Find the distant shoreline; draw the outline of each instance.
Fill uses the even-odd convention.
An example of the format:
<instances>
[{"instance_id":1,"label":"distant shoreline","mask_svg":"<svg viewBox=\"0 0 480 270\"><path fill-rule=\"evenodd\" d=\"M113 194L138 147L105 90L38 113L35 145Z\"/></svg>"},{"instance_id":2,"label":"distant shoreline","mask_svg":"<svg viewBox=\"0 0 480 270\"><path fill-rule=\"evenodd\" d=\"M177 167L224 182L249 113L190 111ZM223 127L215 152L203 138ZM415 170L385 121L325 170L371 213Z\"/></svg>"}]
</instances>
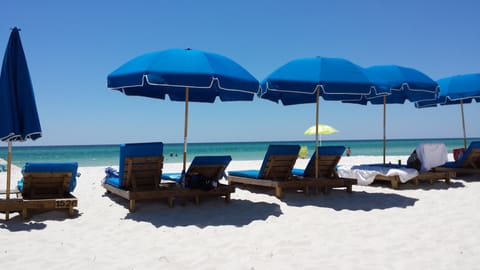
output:
<instances>
[{"instance_id":1,"label":"distant shoreline","mask_svg":"<svg viewBox=\"0 0 480 270\"><path fill-rule=\"evenodd\" d=\"M214 142L188 142L188 145L213 144L252 144L256 143L260 144L269 143L281 143L279 144L288 143L310 143L314 141L312 138L308 140L292 140L270 141L236 141ZM45 147L78 147L101 146L118 146L124 143L98 144L70 144L48 145L31 145L32 143L30 141L28 146L21 142L14 143L14 148L29 147L36 147L40 148ZM458 137L456 138L404 138L406 139L398 138L387 138L387 142L396 141L445 141L460 140L464 141L462 137ZM322 142L328 143L343 142L363 142L384 141L381 139L348 139L334 140L322 139ZM164 142L165 145L183 145L183 142L173 143ZM466 140L471 141L480 140L480 137L470 137ZM0 145L0 149L6 149L9 147L5 144L6 145ZM125 143L135 143L141 141L131 141Z\"/></svg>"}]
</instances>

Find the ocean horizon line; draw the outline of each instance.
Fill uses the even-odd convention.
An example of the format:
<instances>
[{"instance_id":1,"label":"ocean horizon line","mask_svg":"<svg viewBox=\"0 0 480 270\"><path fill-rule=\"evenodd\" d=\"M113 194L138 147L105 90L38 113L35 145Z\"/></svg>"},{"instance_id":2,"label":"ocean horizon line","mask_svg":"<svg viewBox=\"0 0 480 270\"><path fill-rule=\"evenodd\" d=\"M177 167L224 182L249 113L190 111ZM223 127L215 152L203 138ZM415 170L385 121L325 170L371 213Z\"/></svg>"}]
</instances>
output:
<instances>
[{"instance_id":1,"label":"ocean horizon line","mask_svg":"<svg viewBox=\"0 0 480 270\"><path fill-rule=\"evenodd\" d=\"M293 142L304 143L314 143L314 140L259 140L257 141L231 141L209 142L188 142L188 145L215 144L253 144L257 143L261 144L270 143L289 143ZM139 143L150 142L148 141L131 141L133 142L117 143L95 144L67 144L45 145L24 145L23 146L21 142L17 143L13 143L15 148L20 148L24 147L28 148L32 147L36 148L49 147L84 147L107 146L118 146L122 144L135 143ZM450 138L387 138L386 141L414 141L433 140L437 141L444 140L463 140L463 137L452 137ZM383 139L336 139L334 140L322 139L321 142L326 142L330 143L335 142L366 142L383 141ZM163 142L164 145L183 145L183 142L173 143L167 143ZM480 137L470 137L466 140L480 140ZM0 146L0 149L4 148L8 148L8 146Z\"/></svg>"}]
</instances>

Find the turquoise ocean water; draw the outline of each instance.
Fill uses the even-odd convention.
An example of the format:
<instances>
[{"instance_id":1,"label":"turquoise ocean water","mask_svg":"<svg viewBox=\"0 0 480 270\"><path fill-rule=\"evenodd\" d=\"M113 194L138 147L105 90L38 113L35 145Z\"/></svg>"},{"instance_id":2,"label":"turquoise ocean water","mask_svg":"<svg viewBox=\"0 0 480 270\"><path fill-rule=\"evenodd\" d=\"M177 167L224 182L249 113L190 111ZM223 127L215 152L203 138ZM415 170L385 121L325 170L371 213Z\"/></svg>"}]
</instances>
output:
<instances>
[{"instance_id":1,"label":"turquoise ocean water","mask_svg":"<svg viewBox=\"0 0 480 270\"><path fill-rule=\"evenodd\" d=\"M118 165L119 159L119 145L45 146L21 146L23 143L14 143L12 154L13 163L21 168L26 161L50 161L54 162L59 161L77 161L80 166L99 166ZM314 141L289 141L287 142L257 142L223 143L190 143L188 146L188 158L189 162L195 155L231 155L234 160L258 160L263 159L266 150L269 144L297 144L308 147L309 156L314 152ZM419 143L430 142L440 142L445 143L450 154L453 149L463 147L463 139L414 139L392 140L387 140L387 155L409 155ZM383 140L349 140L347 141L322 141L322 145L340 145L351 147L352 152L352 156L359 155L368 155L379 156L383 155ZM165 160L167 163L182 162L183 144L165 144L164 149ZM0 158L7 160L7 149L5 145L0 148ZM472 141L480 140L479 138L472 138L467 141L468 144Z\"/></svg>"}]
</instances>

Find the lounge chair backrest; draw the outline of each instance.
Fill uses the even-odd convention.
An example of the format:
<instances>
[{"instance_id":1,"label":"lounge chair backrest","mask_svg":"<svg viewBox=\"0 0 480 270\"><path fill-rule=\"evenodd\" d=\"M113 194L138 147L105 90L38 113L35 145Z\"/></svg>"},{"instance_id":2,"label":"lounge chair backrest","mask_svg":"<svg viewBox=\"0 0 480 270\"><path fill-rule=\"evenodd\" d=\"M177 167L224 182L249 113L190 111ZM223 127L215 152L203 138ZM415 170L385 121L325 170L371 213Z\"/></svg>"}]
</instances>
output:
<instances>
[{"instance_id":1,"label":"lounge chair backrest","mask_svg":"<svg viewBox=\"0 0 480 270\"><path fill-rule=\"evenodd\" d=\"M470 168L480 168L480 141L475 141L470 143L469 147L465 151L460 159L456 161L456 165L457 167Z\"/></svg>"},{"instance_id":2,"label":"lounge chair backrest","mask_svg":"<svg viewBox=\"0 0 480 270\"><path fill-rule=\"evenodd\" d=\"M318 176L330 177L331 178L336 176L336 167L343 154L345 150L345 146L318 146ZM315 177L315 151L308 163L303 176L308 177Z\"/></svg>"},{"instance_id":3,"label":"lounge chair backrest","mask_svg":"<svg viewBox=\"0 0 480 270\"><path fill-rule=\"evenodd\" d=\"M76 185L76 180L78 165L76 162L27 162L22 170L23 178L19 183L20 188L22 192L22 196L27 199L36 199L59 198L66 197L69 193L73 191Z\"/></svg>"},{"instance_id":4,"label":"lounge chair backrest","mask_svg":"<svg viewBox=\"0 0 480 270\"><path fill-rule=\"evenodd\" d=\"M71 177L71 172L33 172L31 173L24 173L23 178L22 197L26 199L45 199L66 198L70 192L68 191Z\"/></svg>"},{"instance_id":5,"label":"lounge chair backrest","mask_svg":"<svg viewBox=\"0 0 480 270\"><path fill-rule=\"evenodd\" d=\"M218 180L222 178L225 170L228 165L232 159L231 156L196 156L191 163L188 169L186 174L191 176L192 175L199 174L212 180Z\"/></svg>"},{"instance_id":6,"label":"lounge chair backrest","mask_svg":"<svg viewBox=\"0 0 480 270\"><path fill-rule=\"evenodd\" d=\"M259 172L259 178L265 179L284 180L291 176L291 172L295 163L297 159L300 148L300 145L269 145L266 154Z\"/></svg>"},{"instance_id":7,"label":"lounge chair backrest","mask_svg":"<svg viewBox=\"0 0 480 270\"><path fill-rule=\"evenodd\" d=\"M123 182L123 186L130 187L134 185L139 188L145 181L149 183L149 185L153 185L151 180L153 176L159 179L161 176L163 165L163 143L158 142L154 143L143 143L121 144L120 149L119 177ZM131 182L135 180L135 184Z\"/></svg>"},{"instance_id":8,"label":"lounge chair backrest","mask_svg":"<svg viewBox=\"0 0 480 270\"><path fill-rule=\"evenodd\" d=\"M78 163L76 162L27 162L23 168L22 171L23 174L28 173L48 173L63 172L70 173L69 185L67 191L71 192L75 189L76 185L76 179L77 175Z\"/></svg>"}]
</instances>

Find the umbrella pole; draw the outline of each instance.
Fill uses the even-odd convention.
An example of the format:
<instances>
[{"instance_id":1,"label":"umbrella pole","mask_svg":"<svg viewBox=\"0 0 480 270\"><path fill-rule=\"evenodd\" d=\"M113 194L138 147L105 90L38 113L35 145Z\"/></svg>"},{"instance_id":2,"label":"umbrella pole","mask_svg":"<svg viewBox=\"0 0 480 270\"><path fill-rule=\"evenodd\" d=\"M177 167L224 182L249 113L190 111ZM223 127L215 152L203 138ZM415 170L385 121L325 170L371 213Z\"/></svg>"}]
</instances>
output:
<instances>
[{"instance_id":1,"label":"umbrella pole","mask_svg":"<svg viewBox=\"0 0 480 270\"><path fill-rule=\"evenodd\" d=\"M315 136L316 134L315 143L315 180L318 180L318 136L319 114L319 90L317 87L316 100L316 129Z\"/></svg>"},{"instance_id":2,"label":"umbrella pole","mask_svg":"<svg viewBox=\"0 0 480 270\"><path fill-rule=\"evenodd\" d=\"M463 100L460 100L461 109L462 121L463 130L464 140L464 146L465 150L467 148L466 133L465 125L464 114Z\"/></svg>"},{"instance_id":3,"label":"umbrella pole","mask_svg":"<svg viewBox=\"0 0 480 270\"><path fill-rule=\"evenodd\" d=\"M384 95L383 114L383 164L385 167L386 161L386 95Z\"/></svg>"},{"instance_id":4,"label":"umbrella pole","mask_svg":"<svg viewBox=\"0 0 480 270\"><path fill-rule=\"evenodd\" d=\"M189 89L190 88L186 87L185 107L185 112L184 131L184 145L183 160L182 179L182 186L185 186L185 177L186 170L187 150L187 145L188 125L188 113L189 93Z\"/></svg>"},{"instance_id":5,"label":"umbrella pole","mask_svg":"<svg viewBox=\"0 0 480 270\"><path fill-rule=\"evenodd\" d=\"M10 198L10 189L11 175L12 151L12 141L9 141L8 144L7 164L7 174L6 191L6 195L7 205ZM9 219L9 215L8 206L7 209L5 213L5 218L7 222Z\"/></svg>"}]
</instances>

